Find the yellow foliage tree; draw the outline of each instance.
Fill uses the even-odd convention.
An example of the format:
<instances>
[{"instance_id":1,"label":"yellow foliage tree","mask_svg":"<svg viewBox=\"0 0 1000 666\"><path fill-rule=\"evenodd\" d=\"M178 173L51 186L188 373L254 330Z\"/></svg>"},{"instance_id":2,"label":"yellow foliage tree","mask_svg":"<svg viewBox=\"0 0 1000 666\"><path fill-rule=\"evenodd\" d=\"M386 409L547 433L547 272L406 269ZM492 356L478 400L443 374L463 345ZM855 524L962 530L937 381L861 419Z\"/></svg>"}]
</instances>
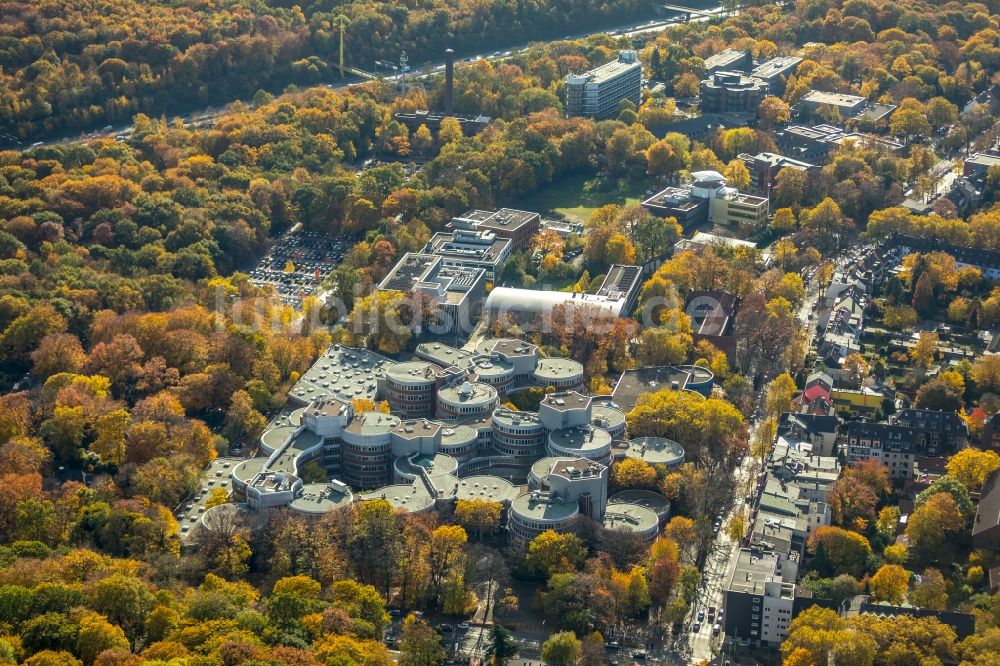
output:
<instances>
[{"instance_id":1,"label":"yellow foliage tree","mask_svg":"<svg viewBox=\"0 0 1000 666\"><path fill-rule=\"evenodd\" d=\"M500 503L479 499L466 500L458 499L454 511L455 518L459 523L473 532L480 538L485 534L495 532L499 525L503 507Z\"/></svg>"},{"instance_id":2,"label":"yellow foliage tree","mask_svg":"<svg viewBox=\"0 0 1000 666\"><path fill-rule=\"evenodd\" d=\"M655 469L649 464L639 458L626 458L612 465L611 475L613 483L622 488L633 489L652 489L656 487L657 481L657 474Z\"/></svg>"},{"instance_id":3,"label":"yellow foliage tree","mask_svg":"<svg viewBox=\"0 0 1000 666\"><path fill-rule=\"evenodd\" d=\"M880 601L885 601L892 604L900 604L905 600L909 579L909 573L898 564L886 564L881 567L869 581L869 587L874 599Z\"/></svg>"},{"instance_id":4,"label":"yellow foliage tree","mask_svg":"<svg viewBox=\"0 0 1000 666\"><path fill-rule=\"evenodd\" d=\"M946 464L946 469L949 475L954 477L968 488L969 492L978 492L983 486L987 477L995 471L1000 468L1000 455L993 451L966 448L951 457Z\"/></svg>"}]
</instances>

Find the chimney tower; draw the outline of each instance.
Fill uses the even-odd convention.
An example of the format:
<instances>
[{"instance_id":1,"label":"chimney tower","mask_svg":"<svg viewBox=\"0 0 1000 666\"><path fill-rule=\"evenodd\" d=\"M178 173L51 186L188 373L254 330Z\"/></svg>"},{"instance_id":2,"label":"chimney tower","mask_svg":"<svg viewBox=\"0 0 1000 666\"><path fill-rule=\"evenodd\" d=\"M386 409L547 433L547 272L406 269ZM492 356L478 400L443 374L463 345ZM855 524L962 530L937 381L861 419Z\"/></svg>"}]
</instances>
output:
<instances>
[{"instance_id":1,"label":"chimney tower","mask_svg":"<svg viewBox=\"0 0 1000 666\"><path fill-rule=\"evenodd\" d=\"M445 52L445 80L444 103L444 116L449 117L453 115L454 77L454 50L449 48Z\"/></svg>"}]
</instances>

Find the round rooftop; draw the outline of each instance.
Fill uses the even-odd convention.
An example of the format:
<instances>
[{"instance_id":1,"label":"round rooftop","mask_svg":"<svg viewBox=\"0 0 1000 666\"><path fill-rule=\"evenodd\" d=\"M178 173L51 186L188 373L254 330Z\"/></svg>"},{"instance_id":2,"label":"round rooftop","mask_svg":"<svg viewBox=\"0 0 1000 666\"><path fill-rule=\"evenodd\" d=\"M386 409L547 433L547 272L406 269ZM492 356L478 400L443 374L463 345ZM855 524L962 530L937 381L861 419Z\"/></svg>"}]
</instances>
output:
<instances>
[{"instance_id":1,"label":"round rooftop","mask_svg":"<svg viewBox=\"0 0 1000 666\"><path fill-rule=\"evenodd\" d=\"M290 507L293 511L305 514L319 515L348 506L353 502L353 495L348 487L344 486L344 492L340 492L328 483L315 483L305 485L300 496L291 502Z\"/></svg>"},{"instance_id":2,"label":"round rooftop","mask_svg":"<svg viewBox=\"0 0 1000 666\"><path fill-rule=\"evenodd\" d=\"M297 427L301 425L303 415L308 407L300 407L293 410L283 409L268 425L268 429L283 426L288 426Z\"/></svg>"},{"instance_id":3,"label":"round rooftop","mask_svg":"<svg viewBox=\"0 0 1000 666\"><path fill-rule=\"evenodd\" d=\"M582 377L584 372L584 366L579 362L571 359L559 358L547 358L540 360L533 374L538 380L554 380L552 381L564 380L578 376Z\"/></svg>"},{"instance_id":4,"label":"round rooftop","mask_svg":"<svg viewBox=\"0 0 1000 666\"><path fill-rule=\"evenodd\" d=\"M247 525L250 529L256 529L261 526L264 520L261 515L251 510L246 503L229 503L227 502L208 509L202 514L197 527L209 527L214 523L223 519L228 520L235 519L240 521Z\"/></svg>"},{"instance_id":5,"label":"round rooftop","mask_svg":"<svg viewBox=\"0 0 1000 666\"><path fill-rule=\"evenodd\" d=\"M478 438L478 432L473 428L467 425L461 424L457 425L449 425L442 428L441 435L441 446L444 447L466 445L474 441Z\"/></svg>"},{"instance_id":6,"label":"round rooftop","mask_svg":"<svg viewBox=\"0 0 1000 666\"><path fill-rule=\"evenodd\" d=\"M369 493L362 495L359 499L366 500L385 499L391 504L393 508L412 513L420 512L431 508L435 501L426 490L422 482L418 481L411 484L398 484L386 486Z\"/></svg>"},{"instance_id":7,"label":"round rooftop","mask_svg":"<svg viewBox=\"0 0 1000 666\"><path fill-rule=\"evenodd\" d=\"M541 480L547 477L555 463L566 458L566 456L548 456L540 459L533 464L530 469L530 474L536 478Z\"/></svg>"},{"instance_id":8,"label":"round rooftop","mask_svg":"<svg viewBox=\"0 0 1000 666\"><path fill-rule=\"evenodd\" d=\"M386 378L398 384L426 384L434 382L434 373L440 371L440 367L435 364L426 361L418 360L397 363L386 371Z\"/></svg>"},{"instance_id":9,"label":"round rooftop","mask_svg":"<svg viewBox=\"0 0 1000 666\"><path fill-rule=\"evenodd\" d=\"M534 345L528 342L514 338L486 338L476 345L476 349L479 354L491 354L494 350L507 356L526 355L533 354L536 349Z\"/></svg>"},{"instance_id":10,"label":"round rooftop","mask_svg":"<svg viewBox=\"0 0 1000 666\"><path fill-rule=\"evenodd\" d=\"M662 519L669 515L670 507L670 502L666 497L659 493L647 490L632 489L619 492L612 495L608 498L608 505L619 504L633 504L641 506L651 510L655 513Z\"/></svg>"},{"instance_id":11,"label":"round rooftop","mask_svg":"<svg viewBox=\"0 0 1000 666\"><path fill-rule=\"evenodd\" d=\"M494 410L492 417L494 423L507 428L517 427L524 428L536 428L541 429L542 425L537 413L517 411L505 407L501 407Z\"/></svg>"},{"instance_id":12,"label":"round rooftop","mask_svg":"<svg viewBox=\"0 0 1000 666\"><path fill-rule=\"evenodd\" d=\"M551 432L549 436L549 445L551 449L565 456L576 456L593 459L602 457L609 453L612 441L610 433L602 428L594 427L587 428L565 428Z\"/></svg>"},{"instance_id":13,"label":"round rooftop","mask_svg":"<svg viewBox=\"0 0 1000 666\"><path fill-rule=\"evenodd\" d=\"M472 476L461 479L458 484L458 489L456 493L456 499L465 500L478 499L488 501L504 503L512 502L518 494L518 489L509 481L500 477L489 475Z\"/></svg>"},{"instance_id":14,"label":"round rooftop","mask_svg":"<svg viewBox=\"0 0 1000 666\"><path fill-rule=\"evenodd\" d=\"M689 372L690 376L687 384L702 384L714 380L714 374L707 368L695 365L685 365L680 368Z\"/></svg>"},{"instance_id":15,"label":"round rooftop","mask_svg":"<svg viewBox=\"0 0 1000 666\"><path fill-rule=\"evenodd\" d=\"M521 519L538 522L558 523L570 519L579 513L579 504L574 501L554 499L534 493L525 493L515 498L511 504L510 511Z\"/></svg>"},{"instance_id":16,"label":"round rooftop","mask_svg":"<svg viewBox=\"0 0 1000 666\"><path fill-rule=\"evenodd\" d=\"M273 451L279 448L294 435L298 428L290 425L279 426L265 430L261 436L261 442L264 446Z\"/></svg>"},{"instance_id":17,"label":"round rooftop","mask_svg":"<svg viewBox=\"0 0 1000 666\"><path fill-rule=\"evenodd\" d=\"M486 381L493 379L502 378L513 374L514 368L511 363L498 358L484 358L476 361L473 366L472 369L481 380Z\"/></svg>"},{"instance_id":18,"label":"round rooftop","mask_svg":"<svg viewBox=\"0 0 1000 666\"><path fill-rule=\"evenodd\" d=\"M685 452L680 444L670 439L657 437L641 437L626 441L625 457L638 458L650 464L658 464L673 467L679 465L684 462Z\"/></svg>"},{"instance_id":19,"label":"round rooftop","mask_svg":"<svg viewBox=\"0 0 1000 666\"><path fill-rule=\"evenodd\" d=\"M310 450L322 443L323 437L307 429L303 429L292 438L286 453L293 454Z\"/></svg>"},{"instance_id":20,"label":"round rooftop","mask_svg":"<svg viewBox=\"0 0 1000 666\"><path fill-rule=\"evenodd\" d=\"M609 504L606 508L603 523L603 529L610 531L621 531L642 534L654 533L658 530L659 522L659 516L652 510L639 504L625 503Z\"/></svg>"},{"instance_id":21,"label":"round rooftop","mask_svg":"<svg viewBox=\"0 0 1000 666\"><path fill-rule=\"evenodd\" d=\"M374 398L377 390L377 381L394 362L368 351L334 345L296 382L288 396L301 402L309 402L318 397L326 395L337 395L350 400L359 397Z\"/></svg>"},{"instance_id":22,"label":"round rooftop","mask_svg":"<svg viewBox=\"0 0 1000 666\"><path fill-rule=\"evenodd\" d=\"M242 462L238 464L232 469L231 474L232 478L238 482L242 482L244 485L249 483L257 474L263 471L268 459L265 457L257 457Z\"/></svg>"},{"instance_id":23,"label":"round rooftop","mask_svg":"<svg viewBox=\"0 0 1000 666\"><path fill-rule=\"evenodd\" d=\"M445 454L437 453L432 455L420 455L408 461L415 465L424 468L429 476L433 477L452 474L455 472L458 466L458 461L451 456Z\"/></svg>"},{"instance_id":24,"label":"round rooftop","mask_svg":"<svg viewBox=\"0 0 1000 666\"><path fill-rule=\"evenodd\" d=\"M477 404L487 405L498 398L497 391L494 387L484 383L467 381L446 386L439 390L438 397L452 404L472 405Z\"/></svg>"},{"instance_id":25,"label":"round rooftop","mask_svg":"<svg viewBox=\"0 0 1000 666\"><path fill-rule=\"evenodd\" d=\"M625 415L620 410L610 407L605 404L601 404L593 403L591 410L593 423L610 431L616 430L625 426Z\"/></svg>"},{"instance_id":26,"label":"round rooftop","mask_svg":"<svg viewBox=\"0 0 1000 666\"><path fill-rule=\"evenodd\" d=\"M388 434L393 430L398 427L401 421L397 416L376 411L367 411L352 420L348 427L349 431L369 436L384 434Z\"/></svg>"}]
</instances>

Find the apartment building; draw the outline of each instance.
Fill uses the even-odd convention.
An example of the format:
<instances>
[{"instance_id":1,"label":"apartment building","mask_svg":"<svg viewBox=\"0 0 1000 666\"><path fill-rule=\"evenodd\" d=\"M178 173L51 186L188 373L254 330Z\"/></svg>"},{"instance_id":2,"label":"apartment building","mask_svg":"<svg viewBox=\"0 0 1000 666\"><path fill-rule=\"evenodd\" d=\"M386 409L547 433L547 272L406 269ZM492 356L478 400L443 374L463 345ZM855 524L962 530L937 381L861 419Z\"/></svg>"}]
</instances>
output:
<instances>
[{"instance_id":1,"label":"apartment building","mask_svg":"<svg viewBox=\"0 0 1000 666\"><path fill-rule=\"evenodd\" d=\"M908 409L901 411L893 423L878 423L852 422L848 424L846 439L846 455L850 463L871 459L877 460L886 467L891 479L909 480L914 477L914 469L918 458L926 456L945 456L965 446L967 439L967 428L959 416L953 412Z\"/></svg>"},{"instance_id":2,"label":"apartment building","mask_svg":"<svg viewBox=\"0 0 1000 666\"><path fill-rule=\"evenodd\" d=\"M801 447L801 443L787 432L776 441L764 480L758 484L759 495L751 529L745 538L732 573L725 585L725 633L728 638L761 646L776 646L786 637L789 624L798 613L815 604L830 606L830 601L812 598L809 591L796 586L799 565L809 536L815 529L832 524L832 511L827 501L828 494L840 473L838 458L814 455Z\"/></svg>"}]
</instances>

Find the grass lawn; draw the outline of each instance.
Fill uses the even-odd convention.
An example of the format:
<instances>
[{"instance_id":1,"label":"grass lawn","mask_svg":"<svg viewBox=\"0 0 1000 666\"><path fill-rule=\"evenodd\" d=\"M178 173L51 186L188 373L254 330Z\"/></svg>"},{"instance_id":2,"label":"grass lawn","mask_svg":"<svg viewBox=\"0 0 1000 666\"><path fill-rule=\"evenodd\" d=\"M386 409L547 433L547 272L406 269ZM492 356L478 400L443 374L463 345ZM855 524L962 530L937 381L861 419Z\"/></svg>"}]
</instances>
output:
<instances>
[{"instance_id":1,"label":"grass lawn","mask_svg":"<svg viewBox=\"0 0 1000 666\"><path fill-rule=\"evenodd\" d=\"M648 184L644 179L640 179L611 183L612 187L604 187L605 183L599 179L589 178L583 173L563 178L542 191L528 197L518 203L518 207L528 210L542 212L552 210L581 223L587 221L595 209L608 204L616 204L622 206L640 203Z\"/></svg>"}]
</instances>

